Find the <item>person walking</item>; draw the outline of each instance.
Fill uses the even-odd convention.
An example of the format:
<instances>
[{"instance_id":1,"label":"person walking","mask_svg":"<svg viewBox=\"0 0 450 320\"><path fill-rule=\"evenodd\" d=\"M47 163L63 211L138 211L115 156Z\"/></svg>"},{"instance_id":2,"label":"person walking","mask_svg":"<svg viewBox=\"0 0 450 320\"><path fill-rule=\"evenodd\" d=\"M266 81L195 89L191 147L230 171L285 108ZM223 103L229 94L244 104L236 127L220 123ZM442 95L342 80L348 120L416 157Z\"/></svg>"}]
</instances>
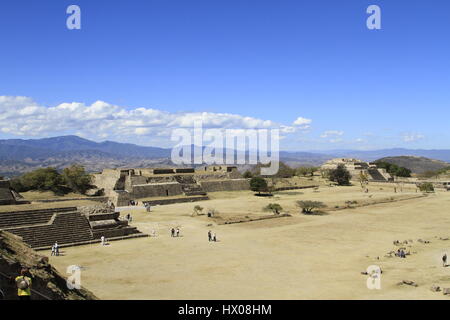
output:
<instances>
[{"instance_id":1,"label":"person walking","mask_svg":"<svg viewBox=\"0 0 450 320\"><path fill-rule=\"evenodd\" d=\"M56 254L55 247L56 246L52 245L51 250L51 256L57 255Z\"/></svg>"},{"instance_id":2,"label":"person walking","mask_svg":"<svg viewBox=\"0 0 450 320\"><path fill-rule=\"evenodd\" d=\"M180 230L177 226L176 231L176 237L179 237L180 231Z\"/></svg>"},{"instance_id":3,"label":"person walking","mask_svg":"<svg viewBox=\"0 0 450 320\"><path fill-rule=\"evenodd\" d=\"M213 233L213 240L212 238L213 242L217 242L216 233Z\"/></svg>"},{"instance_id":4,"label":"person walking","mask_svg":"<svg viewBox=\"0 0 450 320\"><path fill-rule=\"evenodd\" d=\"M20 272L20 276L16 276L15 280L18 291L18 296L19 300L31 300L31 291L32 279L25 275L28 273L28 269L22 268Z\"/></svg>"},{"instance_id":5,"label":"person walking","mask_svg":"<svg viewBox=\"0 0 450 320\"><path fill-rule=\"evenodd\" d=\"M59 247L57 241L56 241L54 245L55 253L56 256L59 256Z\"/></svg>"},{"instance_id":6,"label":"person walking","mask_svg":"<svg viewBox=\"0 0 450 320\"><path fill-rule=\"evenodd\" d=\"M171 237L174 237L175 235L175 230L173 227L171 230Z\"/></svg>"},{"instance_id":7,"label":"person walking","mask_svg":"<svg viewBox=\"0 0 450 320\"><path fill-rule=\"evenodd\" d=\"M104 246L105 246L105 238L102 234L101 239L101 245Z\"/></svg>"},{"instance_id":8,"label":"person walking","mask_svg":"<svg viewBox=\"0 0 450 320\"><path fill-rule=\"evenodd\" d=\"M446 261L447 263L447 257L446 253L445 253L442 258L443 263L443 267L446 267L447 265Z\"/></svg>"},{"instance_id":9,"label":"person walking","mask_svg":"<svg viewBox=\"0 0 450 320\"><path fill-rule=\"evenodd\" d=\"M208 232L208 241L211 242L212 240L212 234L210 229Z\"/></svg>"}]
</instances>

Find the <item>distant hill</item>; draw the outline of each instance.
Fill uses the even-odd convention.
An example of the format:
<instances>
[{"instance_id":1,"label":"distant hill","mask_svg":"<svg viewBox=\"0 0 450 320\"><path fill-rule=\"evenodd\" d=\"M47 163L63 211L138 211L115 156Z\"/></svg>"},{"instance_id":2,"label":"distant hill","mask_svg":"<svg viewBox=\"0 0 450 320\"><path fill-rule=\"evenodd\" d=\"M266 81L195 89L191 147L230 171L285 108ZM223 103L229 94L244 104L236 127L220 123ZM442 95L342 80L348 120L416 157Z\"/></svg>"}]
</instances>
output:
<instances>
[{"instance_id":1,"label":"distant hill","mask_svg":"<svg viewBox=\"0 0 450 320\"><path fill-rule=\"evenodd\" d=\"M58 137L39 139L30 139L26 140L20 139L14 139L0 140L0 160L10 159L19 160L27 158L46 158L52 156L58 156L63 153L67 154L69 152L75 154L80 151L95 151L101 154L107 154L116 158L124 157L128 158L132 157L139 158L165 158L170 156L170 149L151 147L147 147L126 143L120 143L109 141L105 141L99 143L75 136L62 136Z\"/></svg>"},{"instance_id":2,"label":"distant hill","mask_svg":"<svg viewBox=\"0 0 450 320\"><path fill-rule=\"evenodd\" d=\"M438 150L412 149L396 148L391 149L369 150L368 151L354 150L339 150L317 151L316 153L331 155L335 157L350 158L354 158L359 159L370 162L385 157L413 156L418 157L422 157L439 160L446 162L450 162L450 150L444 149Z\"/></svg>"},{"instance_id":3,"label":"distant hill","mask_svg":"<svg viewBox=\"0 0 450 320\"><path fill-rule=\"evenodd\" d=\"M171 149L167 149L154 147L145 147L132 144L107 141L99 143L75 136L61 136L52 138L23 140L25 139L16 139L0 140L0 175L11 177L41 167L46 167L50 166L61 169L75 163L83 165L90 171L99 171L104 168L127 167L141 167L166 166L170 164L169 160Z\"/></svg>"},{"instance_id":4,"label":"distant hill","mask_svg":"<svg viewBox=\"0 0 450 320\"><path fill-rule=\"evenodd\" d=\"M431 159L423 157L413 156L398 156L396 157L385 157L378 160L378 161L382 161L394 164L403 167L410 169L414 173L423 173L429 171L434 171L442 169L450 166L450 163L438 160Z\"/></svg>"},{"instance_id":5,"label":"distant hill","mask_svg":"<svg viewBox=\"0 0 450 320\"><path fill-rule=\"evenodd\" d=\"M96 142L73 135L41 139L10 139L0 140L0 176L11 177L41 167L52 166L61 169L75 163L83 165L90 171L99 171L105 168L130 167L162 167L173 166L170 160L171 148L146 147L128 143L121 143L110 141ZM373 161L384 157L413 156L431 158L450 163L450 150L421 150L399 149L385 149L372 151L344 150L318 151L309 152L299 151L294 152L280 151L280 160L293 167L304 166L319 166L330 159L339 157L356 158L366 161ZM437 163L433 161L432 165L419 164L412 169L421 171L439 167ZM201 155L201 147L192 146L192 150L196 149ZM250 165L241 165L241 169L249 169Z\"/></svg>"}]
</instances>

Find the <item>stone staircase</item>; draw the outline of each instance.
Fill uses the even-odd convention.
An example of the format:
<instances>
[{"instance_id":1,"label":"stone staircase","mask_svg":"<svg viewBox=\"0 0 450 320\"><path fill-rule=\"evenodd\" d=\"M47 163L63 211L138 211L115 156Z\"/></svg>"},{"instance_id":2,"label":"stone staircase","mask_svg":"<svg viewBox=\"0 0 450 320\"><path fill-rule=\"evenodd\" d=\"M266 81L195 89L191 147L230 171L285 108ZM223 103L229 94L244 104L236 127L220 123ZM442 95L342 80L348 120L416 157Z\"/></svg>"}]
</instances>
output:
<instances>
[{"instance_id":1,"label":"stone staircase","mask_svg":"<svg viewBox=\"0 0 450 320\"><path fill-rule=\"evenodd\" d=\"M120 213L118 212L114 212L110 213L101 213L89 215L89 222L92 233L94 239L100 239L103 235L108 239L112 238L119 237L134 235L143 235L136 227L132 227L128 225L128 221L119 219Z\"/></svg>"},{"instance_id":2,"label":"stone staircase","mask_svg":"<svg viewBox=\"0 0 450 320\"><path fill-rule=\"evenodd\" d=\"M368 169L368 172L373 181L389 181L377 170L379 169Z\"/></svg>"},{"instance_id":3,"label":"stone staircase","mask_svg":"<svg viewBox=\"0 0 450 320\"><path fill-rule=\"evenodd\" d=\"M91 214L82 213L75 207L68 207L40 210L21 211L0 213L0 228L21 237L23 241L36 250L49 249L56 241L62 247L99 242L101 237L105 236L109 241L148 236L139 231L136 227L129 226L127 221L121 221L119 218L120 213L116 212L112 212Z\"/></svg>"},{"instance_id":4,"label":"stone staircase","mask_svg":"<svg viewBox=\"0 0 450 320\"><path fill-rule=\"evenodd\" d=\"M0 229L4 228L8 229L13 227L22 226L27 226L39 224L43 224L48 223L54 214L58 212L76 212L78 208L74 207L67 207L65 208L48 209L38 210L18 211L10 212L6 212L0 213Z\"/></svg>"},{"instance_id":5,"label":"stone staircase","mask_svg":"<svg viewBox=\"0 0 450 320\"><path fill-rule=\"evenodd\" d=\"M194 177L190 175L184 176L179 175L181 176L175 176L175 180L180 184L183 191L186 196L206 196L207 194L199 184L195 181Z\"/></svg>"},{"instance_id":6,"label":"stone staircase","mask_svg":"<svg viewBox=\"0 0 450 320\"><path fill-rule=\"evenodd\" d=\"M46 225L26 227L13 229L8 231L21 237L22 237L23 241L33 248L42 247L50 247L57 241L59 245L89 241L94 239L88 221L85 216L77 212L72 212L68 213L58 213L51 224Z\"/></svg>"}]
</instances>

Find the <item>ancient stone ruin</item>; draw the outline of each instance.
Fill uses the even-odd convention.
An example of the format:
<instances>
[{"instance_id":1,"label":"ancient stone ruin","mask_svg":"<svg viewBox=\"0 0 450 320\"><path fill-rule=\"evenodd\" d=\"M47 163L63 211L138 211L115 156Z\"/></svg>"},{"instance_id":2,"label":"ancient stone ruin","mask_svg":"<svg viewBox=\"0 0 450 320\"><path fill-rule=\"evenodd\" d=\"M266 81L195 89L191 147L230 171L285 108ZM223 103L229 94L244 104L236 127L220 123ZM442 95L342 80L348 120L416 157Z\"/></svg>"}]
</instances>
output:
<instances>
[{"instance_id":1,"label":"ancient stone ruin","mask_svg":"<svg viewBox=\"0 0 450 320\"><path fill-rule=\"evenodd\" d=\"M331 170L336 169L339 165L343 165L351 174L353 179L357 179L362 173L368 176L369 181L377 181L384 182L393 181L392 176L384 169L378 168L375 163L371 163L365 162L361 160L355 159L340 158L336 158L326 162L326 163L321 166L321 170Z\"/></svg>"},{"instance_id":2,"label":"ancient stone ruin","mask_svg":"<svg viewBox=\"0 0 450 320\"><path fill-rule=\"evenodd\" d=\"M0 177L0 205L10 205L21 204L30 203L28 202L23 200L22 196L20 195L11 188L10 183L8 180L1 180L4 178Z\"/></svg>"},{"instance_id":3,"label":"ancient stone ruin","mask_svg":"<svg viewBox=\"0 0 450 320\"><path fill-rule=\"evenodd\" d=\"M106 196L117 206L125 206L129 204L130 200L150 198L189 197L205 197L208 192L226 191L249 190L249 183L247 179L243 179L236 167L226 166L208 166L197 168L169 168L113 169L105 169L100 173L94 174L94 180L93 184L99 189L103 189Z\"/></svg>"},{"instance_id":4,"label":"ancient stone ruin","mask_svg":"<svg viewBox=\"0 0 450 320\"><path fill-rule=\"evenodd\" d=\"M79 245L100 242L100 237L105 236L109 241L148 236L133 227L129 226L127 221L118 219L120 214L107 205L105 204L92 207L70 207L23 211L7 212L0 212L0 230L7 231L18 236L27 244L32 248L37 250L48 249L57 241L60 247Z\"/></svg>"}]
</instances>

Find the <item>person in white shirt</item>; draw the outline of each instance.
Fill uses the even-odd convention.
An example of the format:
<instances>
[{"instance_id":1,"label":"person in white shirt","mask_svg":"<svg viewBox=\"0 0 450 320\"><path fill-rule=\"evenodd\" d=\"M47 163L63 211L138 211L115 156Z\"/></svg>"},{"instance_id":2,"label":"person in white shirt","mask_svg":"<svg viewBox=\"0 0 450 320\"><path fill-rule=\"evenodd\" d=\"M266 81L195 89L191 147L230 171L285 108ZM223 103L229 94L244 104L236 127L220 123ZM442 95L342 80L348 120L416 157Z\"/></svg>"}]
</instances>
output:
<instances>
[{"instance_id":1,"label":"person in white shirt","mask_svg":"<svg viewBox=\"0 0 450 320\"><path fill-rule=\"evenodd\" d=\"M59 256L59 247L57 242L55 242L54 247L55 251L55 255L58 256Z\"/></svg>"}]
</instances>

